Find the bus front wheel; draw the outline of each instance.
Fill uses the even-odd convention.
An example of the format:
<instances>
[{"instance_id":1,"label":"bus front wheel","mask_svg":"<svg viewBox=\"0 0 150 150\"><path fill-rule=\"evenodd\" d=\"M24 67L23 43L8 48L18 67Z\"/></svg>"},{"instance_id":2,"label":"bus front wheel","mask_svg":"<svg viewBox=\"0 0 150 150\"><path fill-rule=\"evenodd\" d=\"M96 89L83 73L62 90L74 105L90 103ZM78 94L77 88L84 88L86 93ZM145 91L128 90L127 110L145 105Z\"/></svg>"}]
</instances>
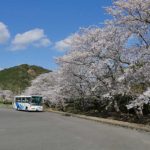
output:
<instances>
[{"instance_id":1,"label":"bus front wheel","mask_svg":"<svg viewBox=\"0 0 150 150\"><path fill-rule=\"evenodd\" d=\"M28 111L28 107L26 107L25 111Z\"/></svg>"}]
</instances>

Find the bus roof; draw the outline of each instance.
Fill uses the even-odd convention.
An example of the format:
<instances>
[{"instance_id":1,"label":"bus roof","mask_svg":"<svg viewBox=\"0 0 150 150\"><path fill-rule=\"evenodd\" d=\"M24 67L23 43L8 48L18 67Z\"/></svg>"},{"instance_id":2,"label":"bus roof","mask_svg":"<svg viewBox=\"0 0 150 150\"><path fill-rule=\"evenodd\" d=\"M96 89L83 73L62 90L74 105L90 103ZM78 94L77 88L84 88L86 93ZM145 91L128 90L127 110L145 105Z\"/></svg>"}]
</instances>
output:
<instances>
[{"instance_id":1,"label":"bus roof","mask_svg":"<svg viewBox=\"0 0 150 150\"><path fill-rule=\"evenodd\" d=\"M43 97L40 95L27 95L29 96L25 95L19 95L15 96L16 98L19 97L31 97L35 96L36 97Z\"/></svg>"},{"instance_id":2,"label":"bus roof","mask_svg":"<svg viewBox=\"0 0 150 150\"><path fill-rule=\"evenodd\" d=\"M33 97L31 96L19 95L21 96L14 96L17 97Z\"/></svg>"}]
</instances>

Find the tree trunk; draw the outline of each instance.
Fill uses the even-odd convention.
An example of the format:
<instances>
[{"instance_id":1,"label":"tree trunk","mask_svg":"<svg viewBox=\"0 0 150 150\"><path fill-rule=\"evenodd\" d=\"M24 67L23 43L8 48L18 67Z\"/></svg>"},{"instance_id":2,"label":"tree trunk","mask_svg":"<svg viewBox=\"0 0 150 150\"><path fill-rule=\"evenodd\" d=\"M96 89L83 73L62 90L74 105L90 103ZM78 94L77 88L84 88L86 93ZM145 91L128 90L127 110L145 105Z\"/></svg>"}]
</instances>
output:
<instances>
[{"instance_id":1,"label":"tree trunk","mask_svg":"<svg viewBox=\"0 0 150 150\"><path fill-rule=\"evenodd\" d=\"M136 114L139 119L142 119L143 118L143 114L142 107L138 107L134 109Z\"/></svg>"},{"instance_id":2,"label":"tree trunk","mask_svg":"<svg viewBox=\"0 0 150 150\"><path fill-rule=\"evenodd\" d=\"M114 100L114 108L117 113L121 112L120 111L118 104L116 100Z\"/></svg>"}]
</instances>

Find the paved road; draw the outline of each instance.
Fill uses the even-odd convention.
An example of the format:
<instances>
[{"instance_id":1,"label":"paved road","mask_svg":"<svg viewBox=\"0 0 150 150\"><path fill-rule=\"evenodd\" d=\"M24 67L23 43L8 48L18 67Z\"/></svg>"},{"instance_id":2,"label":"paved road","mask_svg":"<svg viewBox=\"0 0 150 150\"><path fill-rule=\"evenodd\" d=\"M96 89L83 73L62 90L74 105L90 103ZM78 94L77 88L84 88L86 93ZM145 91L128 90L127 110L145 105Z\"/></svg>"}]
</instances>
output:
<instances>
[{"instance_id":1,"label":"paved road","mask_svg":"<svg viewBox=\"0 0 150 150\"><path fill-rule=\"evenodd\" d=\"M76 118L63 116L57 114L45 112L41 113L22 112L18 112L10 109L0 109L0 150L150 150L150 133L142 132L137 131L113 126Z\"/></svg>"}]
</instances>

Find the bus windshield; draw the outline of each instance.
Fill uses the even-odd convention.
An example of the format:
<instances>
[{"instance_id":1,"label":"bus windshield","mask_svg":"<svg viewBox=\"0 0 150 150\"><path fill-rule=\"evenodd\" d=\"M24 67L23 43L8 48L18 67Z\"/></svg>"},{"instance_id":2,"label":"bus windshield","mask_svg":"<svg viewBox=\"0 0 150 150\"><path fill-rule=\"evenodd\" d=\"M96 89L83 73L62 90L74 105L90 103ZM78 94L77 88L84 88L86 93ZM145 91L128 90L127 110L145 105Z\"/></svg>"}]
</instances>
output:
<instances>
[{"instance_id":1,"label":"bus windshield","mask_svg":"<svg viewBox=\"0 0 150 150\"><path fill-rule=\"evenodd\" d=\"M42 104L42 97L38 96L32 96L31 104L34 105L36 105L41 106Z\"/></svg>"}]
</instances>

